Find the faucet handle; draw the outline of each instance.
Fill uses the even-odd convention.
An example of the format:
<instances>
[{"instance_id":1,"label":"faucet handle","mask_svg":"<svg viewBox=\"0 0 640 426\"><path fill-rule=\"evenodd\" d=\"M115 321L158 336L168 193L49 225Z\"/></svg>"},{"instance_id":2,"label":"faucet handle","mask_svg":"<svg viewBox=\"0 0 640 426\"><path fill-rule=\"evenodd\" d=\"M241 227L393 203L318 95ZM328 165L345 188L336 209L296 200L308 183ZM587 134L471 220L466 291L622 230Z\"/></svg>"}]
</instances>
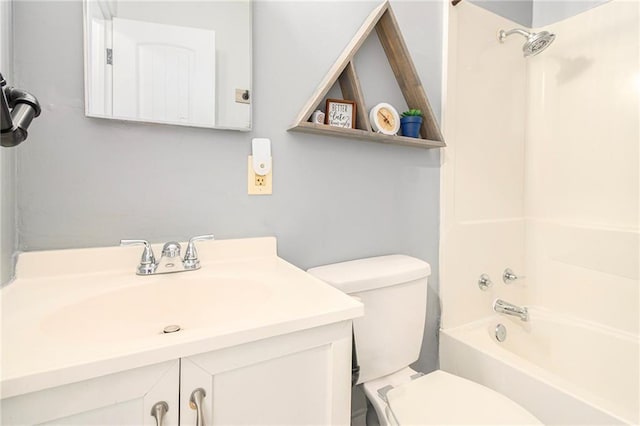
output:
<instances>
[{"instance_id":1,"label":"faucet handle","mask_svg":"<svg viewBox=\"0 0 640 426\"><path fill-rule=\"evenodd\" d=\"M197 269L200 267L200 263L195 245L195 241L210 240L214 240L214 235L210 234L205 235L197 236L190 238L185 254L183 262L185 269Z\"/></svg>"},{"instance_id":2,"label":"faucet handle","mask_svg":"<svg viewBox=\"0 0 640 426\"><path fill-rule=\"evenodd\" d=\"M120 246L144 245L145 247L142 254L139 266L138 265L137 275L145 275L152 274L155 270L157 266L155 256L153 252L152 248L149 242L145 240L124 239L120 241Z\"/></svg>"},{"instance_id":3,"label":"faucet handle","mask_svg":"<svg viewBox=\"0 0 640 426\"><path fill-rule=\"evenodd\" d=\"M490 278L486 273L483 273L479 278L477 283L479 287L482 291L486 291L493 283Z\"/></svg>"},{"instance_id":4,"label":"faucet handle","mask_svg":"<svg viewBox=\"0 0 640 426\"><path fill-rule=\"evenodd\" d=\"M516 280L526 278L524 275L520 276L516 275L511 268L506 268L503 273L503 282L506 284L510 284Z\"/></svg>"}]
</instances>

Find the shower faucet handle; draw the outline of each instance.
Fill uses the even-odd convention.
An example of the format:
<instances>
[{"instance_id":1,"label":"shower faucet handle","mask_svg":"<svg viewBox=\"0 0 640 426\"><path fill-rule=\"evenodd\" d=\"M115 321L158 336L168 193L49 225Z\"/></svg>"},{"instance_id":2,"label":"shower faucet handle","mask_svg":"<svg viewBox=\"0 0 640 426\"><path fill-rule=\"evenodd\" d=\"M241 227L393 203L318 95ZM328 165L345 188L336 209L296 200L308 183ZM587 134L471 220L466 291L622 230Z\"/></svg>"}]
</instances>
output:
<instances>
[{"instance_id":1,"label":"shower faucet handle","mask_svg":"<svg viewBox=\"0 0 640 426\"><path fill-rule=\"evenodd\" d=\"M486 291L493 284L488 274L484 273L479 277L478 281L478 285L479 287L482 291Z\"/></svg>"},{"instance_id":2,"label":"shower faucet handle","mask_svg":"<svg viewBox=\"0 0 640 426\"><path fill-rule=\"evenodd\" d=\"M524 275L519 276L514 273L512 269L508 268L506 268L503 273L503 282L506 284L510 284L516 280L526 278Z\"/></svg>"}]
</instances>

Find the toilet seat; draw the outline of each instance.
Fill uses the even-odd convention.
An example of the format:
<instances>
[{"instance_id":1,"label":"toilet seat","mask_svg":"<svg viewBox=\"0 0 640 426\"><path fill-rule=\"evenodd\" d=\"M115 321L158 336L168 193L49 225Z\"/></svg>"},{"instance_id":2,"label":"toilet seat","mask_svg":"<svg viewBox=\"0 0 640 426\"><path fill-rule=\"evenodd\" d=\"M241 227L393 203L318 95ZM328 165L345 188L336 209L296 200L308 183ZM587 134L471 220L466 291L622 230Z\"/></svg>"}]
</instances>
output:
<instances>
[{"instance_id":1,"label":"toilet seat","mask_svg":"<svg viewBox=\"0 0 640 426\"><path fill-rule=\"evenodd\" d=\"M507 397L486 387L466 379L438 370L387 391L386 397L391 416L390 421L402 425L487 424L495 425L500 424L518 425L530 424L541 425L540 421L522 407Z\"/></svg>"}]
</instances>

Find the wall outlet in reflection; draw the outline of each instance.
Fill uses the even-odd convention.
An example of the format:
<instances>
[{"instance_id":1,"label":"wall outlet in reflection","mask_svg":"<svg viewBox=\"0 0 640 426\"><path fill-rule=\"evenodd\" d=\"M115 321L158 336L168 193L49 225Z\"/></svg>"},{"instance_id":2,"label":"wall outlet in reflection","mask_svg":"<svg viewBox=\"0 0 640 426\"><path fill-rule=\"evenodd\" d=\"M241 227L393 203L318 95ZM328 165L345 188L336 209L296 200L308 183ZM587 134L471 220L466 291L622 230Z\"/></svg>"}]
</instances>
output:
<instances>
[{"instance_id":1,"label":"wall outlet in reflection","mask_svg":"<svg viewBox=\"0 0 640 426\"><path fill-rule=\"evenodd\" d=\"M272 195L272 175L273 172L272 168L271 171L265 175L259 175L254 171L253 164L253 157L249 155L248 160L248 176L247 180L248 184L248 195Z\"/></svg>"}]
</instances>

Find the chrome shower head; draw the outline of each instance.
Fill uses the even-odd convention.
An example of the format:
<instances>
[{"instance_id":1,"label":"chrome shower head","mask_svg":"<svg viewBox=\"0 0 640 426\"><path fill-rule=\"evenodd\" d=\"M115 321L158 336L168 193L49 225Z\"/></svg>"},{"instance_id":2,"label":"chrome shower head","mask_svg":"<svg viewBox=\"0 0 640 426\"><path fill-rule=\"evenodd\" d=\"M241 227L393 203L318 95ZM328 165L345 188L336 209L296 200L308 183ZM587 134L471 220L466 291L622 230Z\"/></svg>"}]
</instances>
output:
<instances>
[{"instance_id":1,"label":"chrome shower head","mask_svg":"<svg viewBox=\"0 0 640 426\"><path fill-rule=\"evenodd\" d=\"M534 56L546 49L555 39L556 35L547 31L542 31L538 33L527 32L527 31L520 29L513 29L508 31L500 30L498 36L500 43L504 42L505 38L513 34L519 34L525 37L527 40L523 46L522 50L525 57Z\"/></svg>"}]
</instances>

